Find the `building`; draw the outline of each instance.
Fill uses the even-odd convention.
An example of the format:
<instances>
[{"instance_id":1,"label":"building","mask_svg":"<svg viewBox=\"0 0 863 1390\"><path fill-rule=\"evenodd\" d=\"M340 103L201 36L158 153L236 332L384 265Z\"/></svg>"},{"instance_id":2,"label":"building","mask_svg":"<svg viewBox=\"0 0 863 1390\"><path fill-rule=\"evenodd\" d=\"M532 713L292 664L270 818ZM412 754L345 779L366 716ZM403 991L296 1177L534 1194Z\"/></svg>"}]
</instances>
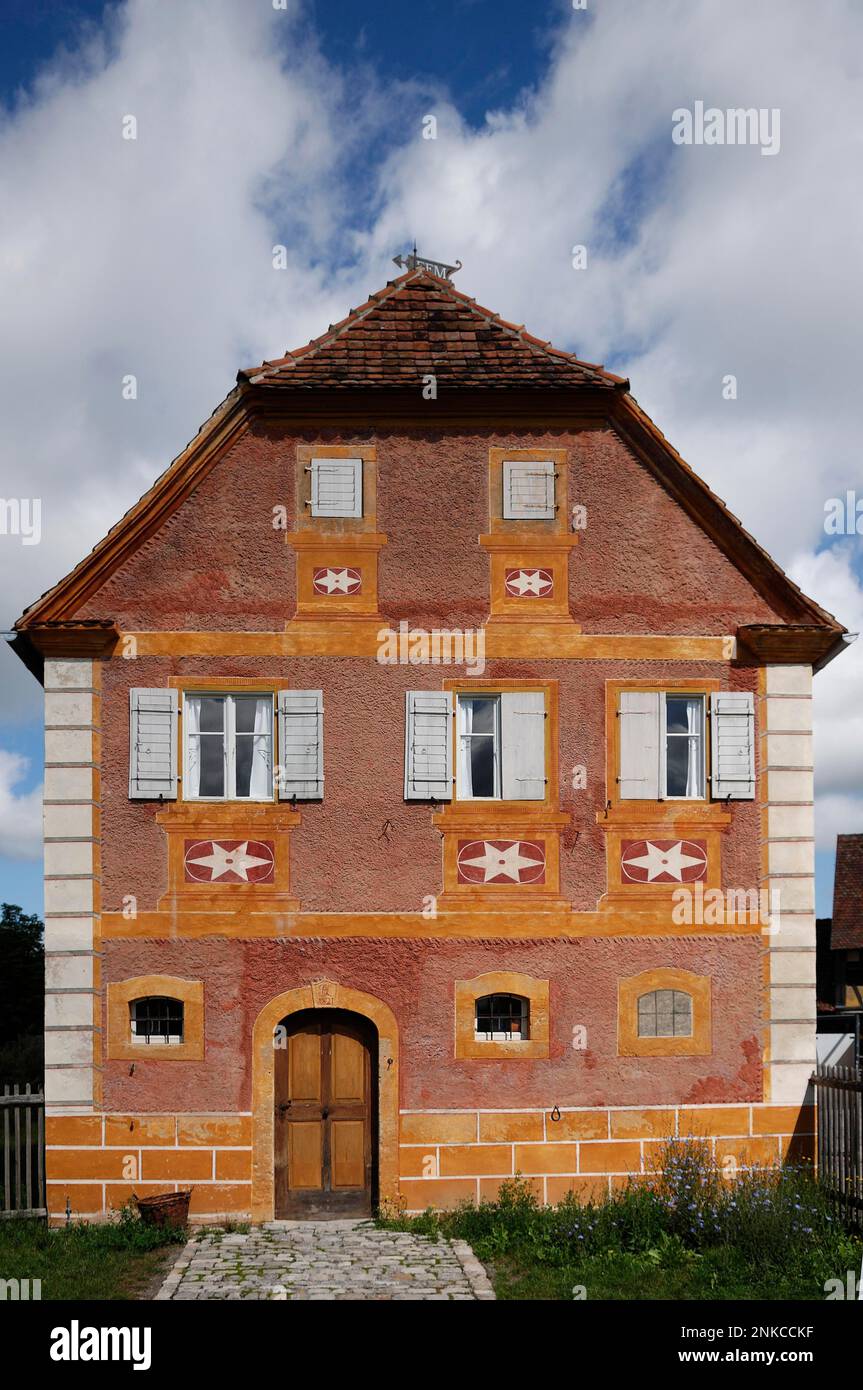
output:
<instances>
[{"instance_id":1,"label":"building","mask_svg":"<svg viewBox=\"0 0 863 1390\"><path fill-rule=\"evenodd\" d=\"M137 1195L194 1186L193 1213L203 1218L364 1212L379 1199L417 1209L495 1195L501 1179L522 1172L546 1200L601 1191L650 1165L665 1134L706 1134L722 1158L760 1163L810 1151L813 1120L807 1087L816 1052L811 723L812 672L842 649L844 628L794 585L672 448L619 379L506 323L412 257L406 271L308 346L246 372L189 446L84 561L18 620L14 647L46 686L45 816L47 1173L50 1211L94 1218Z\"/></svg>"}]
</instances>

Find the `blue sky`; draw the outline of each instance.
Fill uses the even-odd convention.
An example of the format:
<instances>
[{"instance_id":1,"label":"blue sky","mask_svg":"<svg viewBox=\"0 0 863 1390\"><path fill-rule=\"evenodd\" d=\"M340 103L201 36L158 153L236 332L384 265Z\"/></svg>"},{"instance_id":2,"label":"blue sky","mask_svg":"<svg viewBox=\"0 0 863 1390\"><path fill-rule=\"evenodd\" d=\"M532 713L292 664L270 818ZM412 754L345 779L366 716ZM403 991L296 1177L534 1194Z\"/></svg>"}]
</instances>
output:
<instances>
[{"instance_id":1,"label":"blue sky","mask_svg":"<svg viewBox=\"0 0 863 1390\"><path fill-rule=\"evenodd\" d=\"M31 549L0 545L1 626L78 561L182 447L230 387L237 368L309 339L392 275L391 256L416 236L422 251L464 263L459 287L535 332L632 377L633 392L683 454L790 574L853 630L863 627L863 537L824 535L824 502L852 487L863 498L856 403L863 352L856 327L863 311L857 230L862 216L857 144L863 11L843 0L762 0L660 0L648 7L621 0L527 4L522 0L290 0L282 14L267 0L126 0L108 9L90 0L4 0L0 54L0 191L0 276L6 347L0 349L0 496L37 489L44 506L43 542ZM40 693L18 662L0 649L0 897L41 910L33 794L41 783ZM863 642L816 680L818 913L829 914L835 833L863 829ZM680 149L670 142L671 112L696 100L782 109L782 149L773 159L754 149ZM121 405L115 383L130 370L141 380L139 409ZM116 133L125 111L139 116L140 140L124 146ZM272 274L273 244L289 246L288 271ZM62 352L47 414L40 385ZM589 247L589 270L573 272L573 245ZM740 385L732 405L719 388L729 371ZM439 122L436 141L420 138L427 112Z\"/></svg>"}]
</instances>

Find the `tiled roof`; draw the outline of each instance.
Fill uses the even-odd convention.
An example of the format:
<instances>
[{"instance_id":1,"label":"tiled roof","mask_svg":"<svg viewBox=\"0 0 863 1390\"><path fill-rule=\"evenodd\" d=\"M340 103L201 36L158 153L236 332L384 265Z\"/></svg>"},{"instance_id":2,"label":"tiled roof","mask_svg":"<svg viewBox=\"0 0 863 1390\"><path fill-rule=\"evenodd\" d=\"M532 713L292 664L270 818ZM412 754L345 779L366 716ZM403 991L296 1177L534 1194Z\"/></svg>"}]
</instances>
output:
<instances>
[{"instance_id":1,"label":"tiled roof","mask_svg":"<svg viewBox=\"0 0 863 1390\"><path fill-rule=\"evenodd\" d=\"M525 331L524 326L511 324L454 288L450 282L423 270L412 270L397 278L317 339L279 359L240 372L237 380L258 386L307 391L318 388L351 390L419 388L425 375L434 375L440 388L560 390L587 386L623 390L629 383L594 364L586 363Z\"/></svg>"},{"instance_id":2,"label":"tiled roof","mask_svg":"<svg viewBox=\"0 0 863 1390\"><path fill-rule=\"evenodd\" d=\"M863 949L863 834L838 835L834 885L831 949Z\"/></svg>"}]
</instances>

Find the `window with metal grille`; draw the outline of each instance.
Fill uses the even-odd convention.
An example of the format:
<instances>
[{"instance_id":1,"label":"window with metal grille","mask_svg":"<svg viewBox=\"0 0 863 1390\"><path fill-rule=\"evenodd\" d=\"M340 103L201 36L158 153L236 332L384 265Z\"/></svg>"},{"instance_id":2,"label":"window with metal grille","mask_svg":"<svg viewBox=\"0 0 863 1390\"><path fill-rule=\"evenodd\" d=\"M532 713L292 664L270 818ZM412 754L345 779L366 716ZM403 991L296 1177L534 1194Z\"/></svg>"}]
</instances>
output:
<instances>
[{"instance_id":1,"label":"window with metal grille","mask_svg":"<svg viewBox=\"0 0 863 1390\"><path fill-rule=\"evenodd\" d=\"M676 990L657 990L640 996L638 1000L638 1037L671 1037L692 1035L692 998L688 993Z\"/></svg>"},{"instance_id":2,"label":"window with metal grille","mask_svg":"<svg viewBox=\"0 0 863 1390\"><path fill-rule=\"evenodd\" d=\"M132 1001L130 1005L130 1018L132 1039L134 1043L162 1045L183 1043L184 1005L182 1001L164 997L147 997Z\"/></svg>"},{"instance_id":3,"label":"window with metal grille","mask_svg":"<svg viewBox=\"0 0 863 1390\"><path fill-rule=\"evenodd\" d=\"M527 1040L529 1036L529 1000L523 997L507 994L494 994L477 999L475 1017L475 1040L480 1041L518 1041Z\"/></svg>"}]
</instances>

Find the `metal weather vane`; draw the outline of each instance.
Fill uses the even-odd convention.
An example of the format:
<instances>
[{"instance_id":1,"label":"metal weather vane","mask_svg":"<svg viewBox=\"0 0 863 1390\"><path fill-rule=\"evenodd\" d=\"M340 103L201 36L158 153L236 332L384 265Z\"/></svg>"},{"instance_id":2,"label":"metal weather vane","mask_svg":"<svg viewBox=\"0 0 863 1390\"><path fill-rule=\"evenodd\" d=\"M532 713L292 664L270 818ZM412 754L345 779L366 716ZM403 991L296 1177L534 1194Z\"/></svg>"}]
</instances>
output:
<instances>
[{"instance_id":1,"label":"metal weather vane","mask_svg":"<svg viewBox=\"0 0 863 1390\"><path fill-rule=\"evenodd\" d=\"M426 270L442 278L449 279L463 266L460 260L454 265L418 255L416 244L414 242L413 251L406 256L400 254L393 258L393 262L398 266L407 270L413 270L419 268Z\"/></svg>"}]
</instances>

